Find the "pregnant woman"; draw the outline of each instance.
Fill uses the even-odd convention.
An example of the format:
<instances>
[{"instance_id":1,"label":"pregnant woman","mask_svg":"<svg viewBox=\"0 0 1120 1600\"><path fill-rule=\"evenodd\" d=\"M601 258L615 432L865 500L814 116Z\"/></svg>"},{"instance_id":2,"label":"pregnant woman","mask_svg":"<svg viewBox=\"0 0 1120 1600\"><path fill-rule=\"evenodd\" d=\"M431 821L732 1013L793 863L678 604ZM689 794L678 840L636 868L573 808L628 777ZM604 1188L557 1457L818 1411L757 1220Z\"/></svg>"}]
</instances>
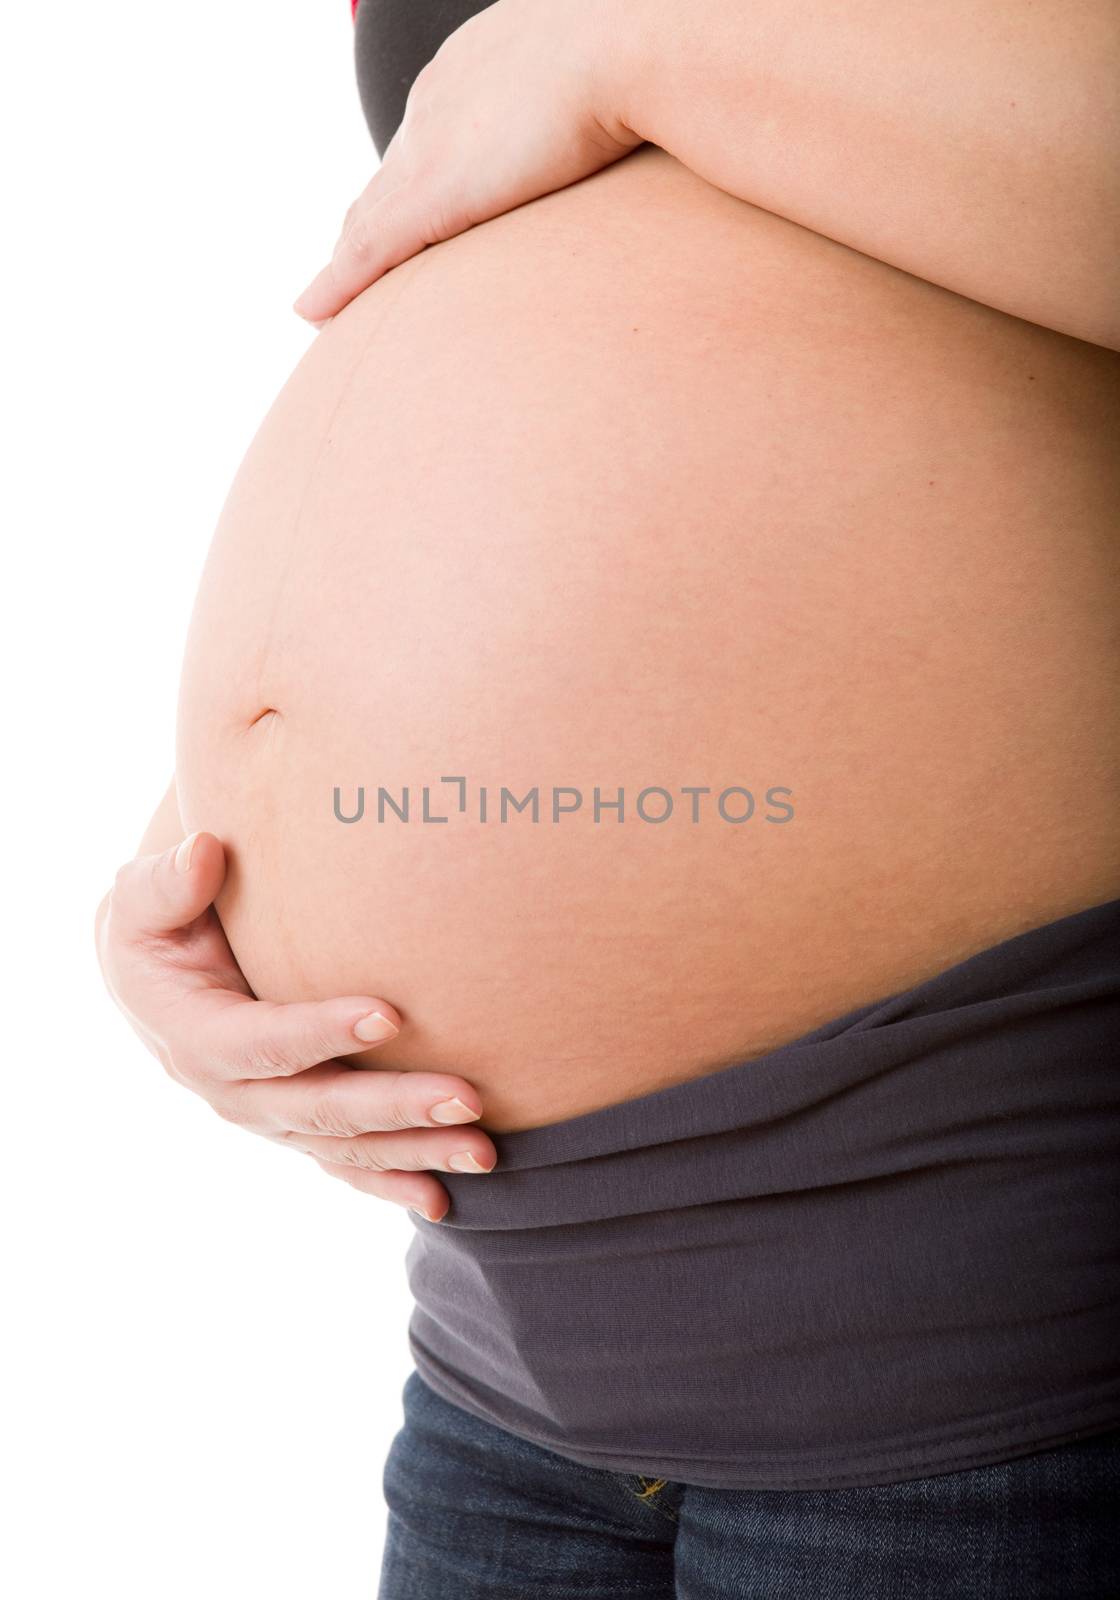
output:
<instances>
[{"instance_id":1,"label":"pregnant woman","mask_svg":"<svg viewBox=\"0 0 1120 1600\"><path fill-rule=\"evenodd\" d=\"M412 1373L384 1478L390 1513L381 1597L666 1596L1108 1596L1120 1582L1113 1502L1120 1482L1120 1095L1120 590L1115 11L1110 5L757 5L360 0L356 33L361 99L383 163L299 309L322 329L253 440L219 521L187 643L174 785L99 916L101 958L112 990L167 1067L231 1118L298 1147L356 1186L414 1206Z\"/></svg>"}]
</instances>

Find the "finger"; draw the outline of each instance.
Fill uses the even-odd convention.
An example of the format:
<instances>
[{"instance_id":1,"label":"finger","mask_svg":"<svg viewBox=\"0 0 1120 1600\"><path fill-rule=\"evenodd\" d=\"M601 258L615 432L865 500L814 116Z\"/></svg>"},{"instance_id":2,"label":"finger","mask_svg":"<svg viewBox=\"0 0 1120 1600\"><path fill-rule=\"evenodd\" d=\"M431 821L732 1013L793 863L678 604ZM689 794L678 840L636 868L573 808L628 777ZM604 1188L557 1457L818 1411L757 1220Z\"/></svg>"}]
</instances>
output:
<instances>
[{"instance_id":1,"label":"finger","mask_svg":"<svg viewBox=\"0 0 1120 1600\"><path fill-rule=\"evenodd\" d=\"M218 990L193 996L193 1053L208 1063L215 1078L231 1081L290 1077L339 1056L370 1050L396 1037L403 1023L399 1013L388 1002L370 997L339 997L317 1002L270 1003Z\"/></svg>"},{"instance_id":2,"label":"finger","mask_svg":"<svg viewBox=\"0 0 1120 1600\"><path fill-rule=\"evenodd\" d=\"M361 193L347 209L334 247L335 251L359 217L382 195L390 191L401 179L402 168L392 160L388 149L381 164Z\"/></svg>"},{"instance_id":3,"label":"finger","mask_svg":"<svg viewBox=\"0 0 1120 1600\"><path fill-rule=\"evenodd\" d=\"M417 179L376 196L360 208L336 246L332 259L296 300L293 309L308 321L321 321L335 315L356 296L391 269L431 245L470 225L465 217L457 226L449 224L424 181Z\"/></svg>"},{"instance_id":4,"label":"finger","mask_svg":"<svg viewBox=\"0 0 1120 1600\"><path fill-rule=\"evenodd\" d=\"M246 1081L229 1085L214 1103L227 1117L253 1129L282 1136L292 1134L347 1139L365 1134L446 1127L450 1124L475 1122L482 1116L479 1094L465 1079L445 1075L377 1069L361 1071L328 1062L293 1077Z\"/></svg>"},{"instance_id":5,"label":"finger","mask_svg":"<svg viewBox=\"0 0 1120 1600\"><path fill-rule=\"evenodd\" d=\"M419 1130L374 1133L347 1139L290 1134L286 1141L307 1153L335 1164L372 1172L436 1170L472 1174L486 1174L497 1165L497 1152L490 1139L478 1128L456 1134Z\"/></svg>"},{"instance_id":6,"label":"finger","mask_svg":"<svg viewBox=\"0 0 1120 1600\"><path fill-rule=\"evenodd\" d=\"M401 1173L373 1173L356 1168L336 1165L316 1157L317 1165L329 1176L342 1181L362 1193L403 1205L434 1222L442 1221L450 1206L450 1197L439 1181Z\"/></svg>"},{"instance_id":7,"label":"finger","mask_svg":"<svg viewBox=\"0 0 1120 1600\"><path fill-rule=\"evenodd\" d=\"M207 909L217 894L225 875L225 853L220 841L213 835L200 830L190 835L178 845L162 853L137 857L122 866L116 876L110 900L110 913L115 932L129 938L169 934L188 926Z\"/></svg>"}]
</instances>

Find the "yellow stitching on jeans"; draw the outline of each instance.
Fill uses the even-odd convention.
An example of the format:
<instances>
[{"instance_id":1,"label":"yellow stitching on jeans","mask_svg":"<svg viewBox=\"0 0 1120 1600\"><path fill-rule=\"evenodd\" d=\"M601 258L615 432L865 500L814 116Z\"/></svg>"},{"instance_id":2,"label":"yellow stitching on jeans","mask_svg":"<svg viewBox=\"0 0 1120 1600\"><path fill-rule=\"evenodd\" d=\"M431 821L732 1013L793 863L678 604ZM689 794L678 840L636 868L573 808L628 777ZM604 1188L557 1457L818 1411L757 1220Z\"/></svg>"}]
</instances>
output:
<instances>
[{"instance_id":1,"label":"yellow stitching on jeans","mask_svg":"<svg viewBox=\"0 0 1120 1600\"><path fill-rule=\"evenodd\" d=\"M639 1479L645 1486L640 1494L635 1491L638 1498L649 1498L663 1488L668 1480L664 1479L649 1480L648 1482L644 1477Z\"/></svg>"}]
</instances>

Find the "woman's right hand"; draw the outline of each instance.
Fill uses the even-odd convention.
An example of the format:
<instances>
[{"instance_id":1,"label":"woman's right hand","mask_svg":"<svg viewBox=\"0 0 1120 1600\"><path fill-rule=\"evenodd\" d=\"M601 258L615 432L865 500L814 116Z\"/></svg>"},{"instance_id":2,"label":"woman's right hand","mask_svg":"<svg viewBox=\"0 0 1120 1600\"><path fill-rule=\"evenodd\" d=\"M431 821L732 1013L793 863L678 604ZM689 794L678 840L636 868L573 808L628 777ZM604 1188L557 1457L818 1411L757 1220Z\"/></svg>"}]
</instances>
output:
<instances>
[{"instance_id":1,"label":"woman's right hand","mask_svg":"<svg viewBox=\"0 0 1120 1600\"><path fill-rule=\"evenodd\" d=\"M366 1193L409 1206L435 1222L445 1216L450 1198L431 1170L453 1170L451 1158L466 1151L487 1171L497 1162L496 1149L483 1130L447 1127L482 1116L478 1093L465 1079L445 1074L349 1068L337 1058L394 1038L402 1023L397 1011L381 1000L353 996L317 1002L280 1004L255 1000L232 954L213 904L225 875L225 851L216 836L202 832L159 854L138 856L121 868L96 913L97 953L107 987L135 1030L172 1078L200 1095L226 1120L310 1154L325 1171Z\"/></svg>"}]
</instances>

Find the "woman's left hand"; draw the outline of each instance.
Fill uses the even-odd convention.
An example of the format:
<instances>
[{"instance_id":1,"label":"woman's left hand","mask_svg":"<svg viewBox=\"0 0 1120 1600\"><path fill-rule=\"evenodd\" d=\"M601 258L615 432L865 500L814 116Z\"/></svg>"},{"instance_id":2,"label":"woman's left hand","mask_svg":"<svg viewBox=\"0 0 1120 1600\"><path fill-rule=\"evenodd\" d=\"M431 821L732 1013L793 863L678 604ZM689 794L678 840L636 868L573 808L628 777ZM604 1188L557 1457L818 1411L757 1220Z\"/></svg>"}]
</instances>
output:
<instances>
[{"instance_id":1,"label":"woman's left hand","mask_svg":"<svg viewBox=\"0 0 1120 1600\"><path fill-rule=\"evenodd\" d=\"M321 324L387 271L425 248L543 195L565 187L614 162L643 142L611 108L608 87L621 60L625 32L618 12L605 0L499 0L454 30L414 80L401 123L385 151L379 170L349 211L332 259L294 304L299 315Z\"/></svg>"}]
</instances>

